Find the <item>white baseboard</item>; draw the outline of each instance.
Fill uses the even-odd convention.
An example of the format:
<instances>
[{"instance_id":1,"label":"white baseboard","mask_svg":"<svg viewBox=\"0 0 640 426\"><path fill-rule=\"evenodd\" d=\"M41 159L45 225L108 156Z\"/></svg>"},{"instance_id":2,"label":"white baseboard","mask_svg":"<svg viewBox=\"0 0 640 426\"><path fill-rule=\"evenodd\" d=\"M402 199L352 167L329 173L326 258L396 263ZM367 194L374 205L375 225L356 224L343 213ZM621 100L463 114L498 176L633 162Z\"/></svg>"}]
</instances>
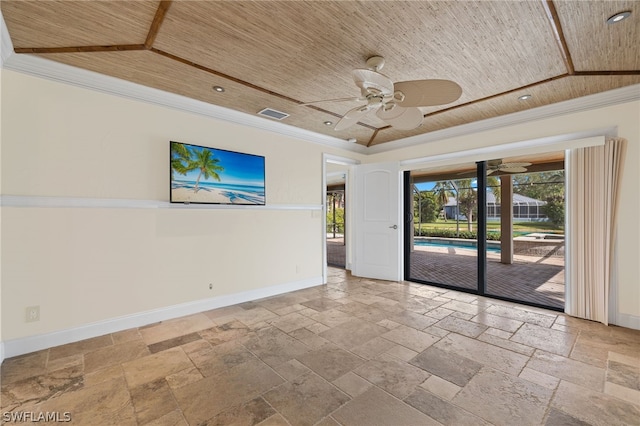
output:
<instances>
[{"instance_id":1,"label":"white baseboard","mask_svg":"<svg viewBox=\"0 0 640 426\"><path fill-rule=\"evenodd\" d=\"M227 295L180 304L110 319L41 335L31 336L0 342L0 363L7 358L29 353L44 349L133 328L214 309L264 298L323 284L323 277L319 276L298 281Z\"/></svg>"},{"instance_id":2,"label":"white baseboard","mask_svg":"<svg viewBox=\"0 0 640 426\"><path fill-rule=\"evenodd\" d=\"M629 314L618 313L613 324L623 327L633 329L640 330L640 316L633 315Z\"/></svg>"}]
</instances>

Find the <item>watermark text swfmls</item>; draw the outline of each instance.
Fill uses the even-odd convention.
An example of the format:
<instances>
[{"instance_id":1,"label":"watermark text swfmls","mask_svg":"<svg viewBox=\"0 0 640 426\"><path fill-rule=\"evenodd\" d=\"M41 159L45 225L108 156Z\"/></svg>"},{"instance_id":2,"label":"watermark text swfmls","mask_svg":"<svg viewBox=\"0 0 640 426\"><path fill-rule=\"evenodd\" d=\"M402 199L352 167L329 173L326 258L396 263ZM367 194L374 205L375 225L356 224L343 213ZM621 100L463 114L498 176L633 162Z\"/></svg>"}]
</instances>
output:
<instances>
[{"instance_id":1,"label":"watermark text swfmls","mask_svg":"<svg viewBox=\"0 0 640 426\"><path fill-rule=\"evenodd\" d=\"M34 423L43 422L43 423L50 422L60 423L65 422L71 422L72 416L70 412L61 412L57 411L45 412L19 411L14 412L2 412L2 421L8 423L23 423L30 422Z\"/></svg>"}]
</instances>

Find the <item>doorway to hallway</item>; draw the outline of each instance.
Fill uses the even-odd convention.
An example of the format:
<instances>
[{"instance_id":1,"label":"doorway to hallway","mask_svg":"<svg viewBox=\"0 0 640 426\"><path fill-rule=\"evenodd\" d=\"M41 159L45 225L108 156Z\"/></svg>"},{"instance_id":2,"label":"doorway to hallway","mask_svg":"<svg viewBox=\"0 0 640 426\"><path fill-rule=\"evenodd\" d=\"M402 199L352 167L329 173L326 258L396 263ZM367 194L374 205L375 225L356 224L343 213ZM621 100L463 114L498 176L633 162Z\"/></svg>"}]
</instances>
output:
<instances>
[{"instance_id":1,"label":"doorway to hallway","mask_svg":"<svg viewBox=\"0 0 640 426\"><path fill-rule=\"evenodd\" d=\"M326 233L327 255L327 265L333 267L346 268L346 223L345 218L346 208L345 183L327 187L326 206L327 215L326 222L327 226Z\"/></svg>"},{"instance_id":2,"label":"doorway to hallway","mask_svg":"<svg viewBox=\"0 0 640 426\"><path fill-rule=\"evenodd\" d=\"M350 267L349 261L350 233L350 220L348 212L349 178L352 168L357 162L346 158L332 156L325 154L323 161L323 172L324 176L322 189L323 193L323 236L324 254L323 258L325 274L327 266L336 267L346 269Z\"/></svg>"}]
</instances>

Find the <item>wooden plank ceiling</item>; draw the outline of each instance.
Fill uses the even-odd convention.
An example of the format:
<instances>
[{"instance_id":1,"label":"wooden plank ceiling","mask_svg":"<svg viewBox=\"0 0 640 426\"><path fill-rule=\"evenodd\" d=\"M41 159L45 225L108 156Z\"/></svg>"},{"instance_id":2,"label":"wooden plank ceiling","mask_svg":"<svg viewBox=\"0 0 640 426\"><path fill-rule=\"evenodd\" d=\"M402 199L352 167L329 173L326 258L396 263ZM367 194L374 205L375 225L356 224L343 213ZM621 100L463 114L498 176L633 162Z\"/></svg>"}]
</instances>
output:
<instances>
[{"instance_id":1,"label":"wooden plank ceiling","mask_svg":"<svg viewBox=\"0 0 640 426\"><path fill-rule=\"evenodd\" d=\"M0 5L16 54L36 54L57 61L251 114L268 107L291 114L283 123L343 139L355 138L359 144L370 146L639 83L640 79L640 1L576 1L554 0L508 1L149 1L29 1L3 0ZM371 114L347 130L336 131L324 121L336 123L345 112L359 104L353 101L300 105L309 101L360 96L351 76L352 69L365 67L367 57L381 55L387 60L382 72L394 81L425 79L448 79L456 82L464 89L461 98L451 104L420 108L426 117L422 126L411 131L395 129ZM631 18L614 25L605 24L608 17L620 11L632 11ZM534 96L528 101L517 100L523 93ZM223 94L212 90L212 85L225 87Z\"/></svg>"}]
</instances>

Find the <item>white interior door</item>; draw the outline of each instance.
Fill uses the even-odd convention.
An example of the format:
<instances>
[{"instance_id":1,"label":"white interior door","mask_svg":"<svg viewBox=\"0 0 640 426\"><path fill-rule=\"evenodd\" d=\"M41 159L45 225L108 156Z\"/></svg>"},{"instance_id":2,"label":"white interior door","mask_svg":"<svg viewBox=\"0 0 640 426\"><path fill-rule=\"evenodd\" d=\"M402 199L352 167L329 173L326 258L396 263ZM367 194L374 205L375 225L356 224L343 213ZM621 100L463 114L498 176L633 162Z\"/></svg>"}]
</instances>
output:
<instances>
[{"instance_id":1,"label":"white interior door","mask_svg":"<svg viewBox=\"0 0 640 426\"><path fill-rule=\"evenodd\" d=\"M400 187L400 172L398 163L379 163L359 165L355 167L355 201L352 205L354 214L354 255L352 261L352 273L356 276L397 281L402 279L402 264L401 241L402 235Z\"/></svg>"}]
</instances>

